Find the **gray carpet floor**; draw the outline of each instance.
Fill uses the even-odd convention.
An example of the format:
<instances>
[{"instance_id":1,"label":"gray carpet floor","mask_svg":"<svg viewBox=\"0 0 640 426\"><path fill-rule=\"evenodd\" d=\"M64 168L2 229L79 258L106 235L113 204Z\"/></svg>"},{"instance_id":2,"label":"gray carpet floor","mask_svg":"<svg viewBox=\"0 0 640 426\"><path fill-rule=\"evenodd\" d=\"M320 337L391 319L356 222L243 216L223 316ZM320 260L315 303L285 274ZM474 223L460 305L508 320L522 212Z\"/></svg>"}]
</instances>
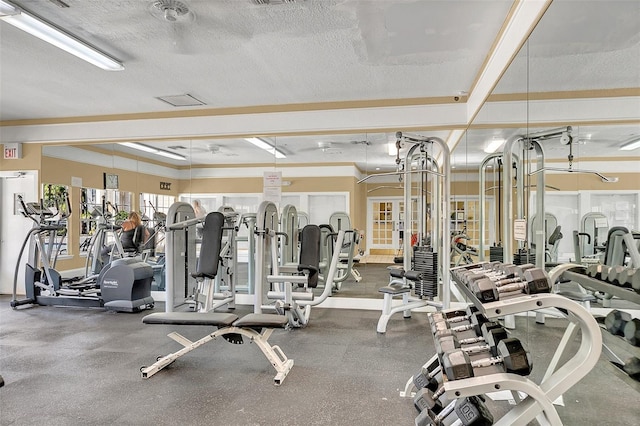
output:
<instances>
[{"instance_id":1,"label":"gray carpet floor","mask_svg":"<svg viewBox=\"0 0 640 426\"><path fill-rule=\"evenodd\" d=\"M174 330L195 341L213 330L206 327L143 325L140 319L150 311L132 314L107 312L99 309L40 307L11 310L8 296L0 296L0 372L6 383L0 390L0 424L5 425L329 425L412 425L417 414L411 398L401 398L399 394L406 382L435 352L425 313L414 313L410 320L399 314L392 318L385 335L376 334L377 311L314 308L309 326L303 329L275 331L269 342L279 345L295 365L281 386L273 386L275 371L254 344L234 345L218 339L188 354L149 379L141 379L140 366L152 364L157 357L181 348L166 335ZM640 425L640 396L636 382L631 383L603 355L594 369L564 395L564 405L556 408L565 425ZM518 317L514 336L522 338L535 359L531 379L539 382L567 324L565 320L550 318L545 325L538 325L532 318ZM488 401L496 419L511 408L505 401ZM250 312L250 307L242 306L235 310L240 315ZM163 303L158 303L153 311L163 311Z\"/></svg>"}]
</instances>

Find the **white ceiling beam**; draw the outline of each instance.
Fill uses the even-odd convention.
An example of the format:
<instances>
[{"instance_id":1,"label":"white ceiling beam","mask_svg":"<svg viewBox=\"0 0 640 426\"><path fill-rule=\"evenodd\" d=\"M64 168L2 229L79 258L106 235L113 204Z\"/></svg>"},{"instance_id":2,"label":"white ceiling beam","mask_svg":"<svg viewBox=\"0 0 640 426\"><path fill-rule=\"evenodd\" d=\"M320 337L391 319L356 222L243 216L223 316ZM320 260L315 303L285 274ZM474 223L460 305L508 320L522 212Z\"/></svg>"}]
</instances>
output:
<instances>
[{"instance_id":1,"label":"white ceiling beam","mask_svg":"<svg viewBox=\"0 0 640 426\"><path fill-rule=\"evenodd\" d=\"M479 72L474 85L469 93L466 104L467 110L467 126L471 124L504 73L520 50L539 21L542 17L553 0L516 0L513 5L505 23L501 29L484 65ZM448 147L452 153L465 132L458 129L451 131L446 141Z\"/></svg>"},{"instance_id":2,"label":"white ceiling beam","mask_svg":"<svg viewBox=\"0 0 640 426\"><path fill-rule=\"evenodd\" d=\"M442 128L464 127L466 110L464 104L453 103L412 106L382 107L263 113L168 118L28 125L0 127L3 142L71 143L86 142L113 142L131 140L141 141L173 138L186 140L198 137L218 137L312 133L322 134L343 133L357 128L359 132L374 131L381 129Z\"/></svg>"},{"instance_id":3,"label":"white ceiling beam","mask_svg":"<svg viewBox=\"0 0 640 426\"><path fill-rule=\"evenodd\" d=\"M504 73L527 40L529 36L553 0L516 0L507 21L503 27L494 46L467 99L467 122L471 123L493 90Z\"/></svg>"}]
</instances>

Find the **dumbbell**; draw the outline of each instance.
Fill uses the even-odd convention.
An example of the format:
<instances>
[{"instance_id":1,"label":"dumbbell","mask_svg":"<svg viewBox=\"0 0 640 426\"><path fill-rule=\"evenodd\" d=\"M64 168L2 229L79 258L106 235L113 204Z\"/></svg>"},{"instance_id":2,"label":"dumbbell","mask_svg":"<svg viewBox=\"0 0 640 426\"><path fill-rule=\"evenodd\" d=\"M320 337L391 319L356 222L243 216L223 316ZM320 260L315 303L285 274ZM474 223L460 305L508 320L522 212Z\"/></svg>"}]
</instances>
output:
<instances>
[{"instance_id":1,"label":"dumbbell","mask_svg":"<svg viewBox=\"0 0 640 426\"><path fill-rule=\"evenodd\" d=\"M422 388L418 390L415 395L413 400L415 408L421 413L426 410L434 414L440 413L444 408L442 404L439 399L445 392L444 386L440 385L436 391L433 391L427 388Z\"/></svg>"},{"instance_id":2,"label":"dumbbell","mask_svg":"<svg viewBox=\"0 0 640 426\"><path fill-rule=\"evenodd\" d=\"M459 310L445 313L439 312L432 313L428 315L428 319L431 326L432 333L436 333L438 330L442 330L450 328L450 325L460 322L467 321L471 323L476 323L480 325L488 320L486 318L482 313L477 312L477 308L470 306L464 311Z\"/></svg>"},{"instance_id":3,"label":"dumbbell","mask_svg":"<svg viewBox=\"0 0 640 426\"><path fill-rule=\"evenodd\" d=\"M541 268L532 268L525 271L520 281L506 285L499 286L494 282L489 279L483 279L476 281L471 284L470 289L480 301L485 303L499 300L500 294L509 292L520 291L529 294L544 293L550 291L550 285L546 273Z\"/></svg>"},{"instance_id":4,"label":"dumbbell","mask_svg":"<svg viewBox=\"0 0 640 426\"><path fill-rule=\"evenodd\" d=\"M470 281L473 281L483 277L493 279L511 278L515 275L521 273L524 269L518 266L511 264L505 264L499 263L489 268L482 268L471 270L469 270L461 275L461 280L464 284L468 285Z\"/></svg>"},{"instance_id":5,"label":"dumbbell","mask_svg":"<svg viewBox=\"0 0 640 426\"><path fill-rule=\"evenodd\" d=\"M630 377L636 380L640 380L640 358L634 356L626 360L625 365L624 363L623 369Z\"/></svg>"},{"instance_id":6,"label":"dumbbell","mask_svg":"<svg viewBox=\"0 0 640 426\"><path fill-rule=\"evenodd\" d=\"M604 280L612 284L620 284L618 277L627 269L623 266L619 265L616 265L611 267L607 270L606 275L603 272L601 275Z\"/></svg>"},{"instance_id":7,"label":"dumbbell","mask_svg":"<svg viewBox=\"0 0 640 426\"><path fill-rule=\"evenodd\" d=\"M441 371L440 365L439 365L429 372L427 369L422 369L420 372L413 376L413 383L417 390L426 388L434 392L439 388L440 384L436 377Z\"/></svg>"},{"instance_id":8,"label":"dumbbell","mask_svg":"<svg viewBox=\"0 0 640 426\"><path fill-rule=\"evenodd\" d=\"M468 354L464 351L459 349L444 353L442 359L442 369L449 380L457 380L469 378L474 376L474 368L485 367L498 364L502 364L505 372L509 373L513 373L525 376L531 373L532 361L529 352L526 351L519 339L515 338L507 338L499 342L497 346L497 351L498 355L488 358L471 361Z\"/></svg>"},{"instance_id":9,"label":"dumbbell","mask_svg":"<svg viewBox=\"0 0 640 426\"><path fill-rule=\"evenodd\" d=\"M610 311L605 318L605 327L611 334L615 335L624 336L624 330L627 323L633 318L629 313L613 309L615 310Z\"/></svg>"},{"instance_id":10,"label":"dumbbell","mask_svg":"<svg viewBox=\"0 0 640 426\"><path fill-rule=\"evenodd\" d=\"M631 287L638 292L640 291L640 268L626 268L621 272L617 275L617 281L619 285L627 287Z\"/></svg>"},{"instance_id":11,"label":"dumbbell","mask_svg":"<svg viewBox=\"0 0 640 426\"><path fill-rule=\"evenodd\" d=\"M640 319L632 318L625 324L623 331L624 338L631 344L635 346L640 346Z\"/></svg>"},{"instance_id":12,"label":"dumbbell","mask_svg":"<svg viewBox=\"0 0 640 426\"><path fill-rule=\"evenodd\" d=\"M440 385L440 387L434 392L427 388L423 388L418 391L414 397L414 405L421 414L425 412L425 411L429 413L429 417L433 417L437 415L441 415L443 420L450 413L444 412L450 407L448 406L444 407L439 399L445 392L444 385Z\"/></svg>"},{"instance_id":13,"label":"dumbbell","mask_svg":"<svg viewBox=\"0 0 640 426\"><path fill-rule=\"evenodd\" d=\"M454 412L459 418L450 425L479 426L488 426L493 424L494 420L492 415L484 403L484 398L480 396L471 396L458 399L449 403L440 413L436 414L428 410L424 410L415 418L415 426L440 426L444 424L444 420Z\"/></svg>"},{"instance_id":14,"label":"dumbbell","mask_svg":"<svg viewBox=\"0 0 640 426\"><path fill-rule=\"evenodd\" d=\"M587 269L587 274L591 277L604 280L603 275L607 276L608 272L608 271L611 267L607 265L597 264L593 265L589 265Z\"/></svg>"},{"instance_id":15,"label":"dumbbell","mask_svg":"<svg viewBox=\"0 0 640 426\"><path fill-rule=\"evenodd\" d=\"M432 328L432 332L435 338L448 335L460 333L468 330L472 330L478 335L482 334L481 326L489 320L482 314L478 312L472 314L469 320L470 324L460 325L455 327L449 328L448 327L449 324L445 322L436 322Z\"/></svg>"},{"instance_id":16,"label":"dumbbell","mask_svg":"<svg viewBox=\"0 0 640 426\"><path fill-rule=\"evenodd\" d=\"M460 349L469 354L484 352L490 352L492 356L497 356L497 344L508 337L507 331L496 322L487 322L482 325L482 337L477 337L459 340L455 335L442 336L434 338L435 342L436 351L440 357L446 352L456 349ZM485 342L485 344L463 347L463 345L471 345L480 342Z\"/></svg>"},{"instance_id":17,"label":"dumbbell","mask_svg":"<svg viewBox=\"0 0 640 426\"><path fill-rule=\"evenodd\" d=\"M488 278L495 282L497 286L520 282L524 280L524 272L535 268L535 265L531 264L526 264L518 266L511 264L502 264L496 271L495 273L489 274L473 274L465 276L465 281L462 282L468 286L469 286L474 282L484 278Z\"/></svg>"},{"instance_id":18,"label":"dumbbell","mask_svg":"<svg viewBox=\"0 0 640 426\"><path fill-rule=\"evenodd\" d=\"M468 317L479 310L474 305L468 305L465 309L461 309L446 311L442 311L429 314L429 320L431 324L433 320L434 321L444 319L452 322L463 321Z\"/></svg>"}]
</instances>

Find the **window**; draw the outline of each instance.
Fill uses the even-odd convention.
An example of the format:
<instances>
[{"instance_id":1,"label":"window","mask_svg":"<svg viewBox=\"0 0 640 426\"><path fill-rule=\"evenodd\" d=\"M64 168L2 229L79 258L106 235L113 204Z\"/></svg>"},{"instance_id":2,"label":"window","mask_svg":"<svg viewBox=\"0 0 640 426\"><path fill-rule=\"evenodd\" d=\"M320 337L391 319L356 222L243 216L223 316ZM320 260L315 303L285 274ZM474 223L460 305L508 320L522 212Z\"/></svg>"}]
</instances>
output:
<instances>
[{"instance_id":1,"label":"window","mask_svg":"<svg viewBox=\"0 0 640 426\"><path fill-rule=\"evenodd\" d=\"M64 225L64 229L57 231L53 240L46 239L47 242L51 241L54 246L52 250L59 250L58 255L69 255L67 242L68 224L67 218L71 212L69 211L70 207L69 203L69 190L67 186L54 184L43 184L43 188L42 192L43 196L42 202L44 207L53 213L53 217L46 217L42 219L54 220L57 219L57 224Z\"/></svg>"}]
</instances>

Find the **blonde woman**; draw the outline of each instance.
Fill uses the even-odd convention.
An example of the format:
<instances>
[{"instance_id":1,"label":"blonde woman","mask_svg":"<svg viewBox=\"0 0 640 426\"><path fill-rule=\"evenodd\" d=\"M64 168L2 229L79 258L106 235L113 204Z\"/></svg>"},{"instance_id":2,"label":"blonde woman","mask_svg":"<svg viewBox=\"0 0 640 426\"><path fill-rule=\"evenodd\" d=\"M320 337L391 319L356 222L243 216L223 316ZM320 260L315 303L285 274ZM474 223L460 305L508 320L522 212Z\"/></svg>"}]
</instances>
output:
<instances>
[{"instance_id":1,"label":"blonde woman","mask_svg":"<svg viewBox=\"0 0 640 426\"><path fill-rule=\"evenodd\" d=\"M122 233L120 238L122 246L124 250L138 250L149 238L149 232L147 228L143 226L140 215L137 212L133 211L129 213L127 220L122 223Z\"/></svg>"}]
</instances>

